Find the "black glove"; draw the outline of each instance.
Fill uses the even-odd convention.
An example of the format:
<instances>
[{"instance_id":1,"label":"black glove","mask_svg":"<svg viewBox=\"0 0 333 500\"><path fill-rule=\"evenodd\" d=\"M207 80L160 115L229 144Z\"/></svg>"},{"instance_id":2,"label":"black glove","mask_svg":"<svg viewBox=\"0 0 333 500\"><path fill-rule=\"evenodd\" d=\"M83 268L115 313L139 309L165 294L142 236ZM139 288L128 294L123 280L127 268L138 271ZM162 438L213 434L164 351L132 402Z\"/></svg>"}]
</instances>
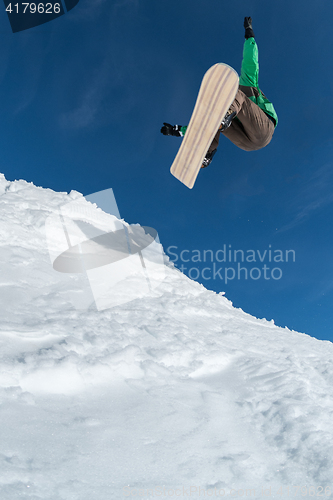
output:
<instances>
[{"instance_id":1,"label":"black glove","mask_svg":"<svg viewBox=\"0 0 333 500\"><path fill-rule=\"evenodd\" d=\"M245 37L247 39L253 37L255 37L252 27L252 18L250 17L245 17L244 19Z\"/></svg>"},{"instance_id":2,"label":"black glove","mask_svg":"<svg viewBox=\"0 0 333 500\"><path fill-rule=\"evenodd\" d=\"M176 125L172 126L173 125L164 122L161 131L162 134L168 136L175 136L179 137L183 135L180 130L181 128L181 126L180 125Z\"/></svg>"}]
</instances>

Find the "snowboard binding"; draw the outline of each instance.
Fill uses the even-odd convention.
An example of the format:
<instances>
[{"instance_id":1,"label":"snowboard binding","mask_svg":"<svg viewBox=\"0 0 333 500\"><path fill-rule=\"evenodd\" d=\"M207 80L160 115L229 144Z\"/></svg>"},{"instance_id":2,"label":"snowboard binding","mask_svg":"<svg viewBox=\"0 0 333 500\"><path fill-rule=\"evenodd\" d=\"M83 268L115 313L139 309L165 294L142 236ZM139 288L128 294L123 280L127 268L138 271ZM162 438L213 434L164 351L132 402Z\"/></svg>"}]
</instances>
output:
<instances>
[{"instance_id":1,"label":"snowboard binding","mask_svg":"<svg viewBox=\"0 0 333 500\"><path fill-rule=\"evenodd\" d=\"M205 168L211 163L214 156L217 150L218 149L216 149L212 151L207 153L203 161L201 168Z\"/></svg>"},{"instance_id":2,"label":"snowboard binding","mask_svg":"<svg viewBox=\"0 0 333 500\"><path fill-rule=\"evenodd\" d=\"M221 124L220 131L223 132L230 126L232 121L236 115L238 113L234 112L236 111L232 112L229 110L227 114L225 116Z\"/></svg>"}]
</instances>

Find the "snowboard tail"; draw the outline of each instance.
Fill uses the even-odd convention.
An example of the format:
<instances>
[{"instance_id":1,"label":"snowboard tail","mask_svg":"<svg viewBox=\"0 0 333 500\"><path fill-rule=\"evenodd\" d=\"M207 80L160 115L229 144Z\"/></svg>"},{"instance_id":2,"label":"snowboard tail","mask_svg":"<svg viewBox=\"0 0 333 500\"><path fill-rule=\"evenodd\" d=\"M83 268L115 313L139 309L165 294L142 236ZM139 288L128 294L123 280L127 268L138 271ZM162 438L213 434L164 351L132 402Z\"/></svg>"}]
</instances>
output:
<instances>
[{"instance_id":1,"label":"snowboard tail","mask_svg":"<svg viewBox=\"0 0 333 500\"><path fill-rule=\"evenodd\" d=\"M204 76L199 91L197 99L191 118L181 145L173 163L171 167L171 172L174 176L188 187L192 189L202 164L204 158L218 130L221 123L236 95L239 84L239 77L235 70L226 64L217 63L208 70Z\"/></svg>"}]
</instances>

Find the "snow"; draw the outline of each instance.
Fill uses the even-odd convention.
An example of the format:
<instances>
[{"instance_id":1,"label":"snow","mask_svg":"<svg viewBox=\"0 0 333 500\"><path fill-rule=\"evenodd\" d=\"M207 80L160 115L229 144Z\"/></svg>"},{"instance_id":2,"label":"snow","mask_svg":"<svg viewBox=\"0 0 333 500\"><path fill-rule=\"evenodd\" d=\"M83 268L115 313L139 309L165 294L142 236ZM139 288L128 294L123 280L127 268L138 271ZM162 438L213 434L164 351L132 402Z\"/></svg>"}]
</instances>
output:
<instances>
[{"instance_id":1,"label":"snow","mask_svg":"<svg viewBox=\"0 0 333 500\"><path fill-rule=\"evenodd\" d=\"M0 332L1 350L0 379L0 496L1 500L31 499L36 500L105 500L127 498L241 498L299 498L331 495L333 471L333 387L333 345L250 316L235 307L224 296L207 290L175 269L164 254L164 275L156 288L120 305L97 310L86 274L59 273L53 269L47 239L47 221L62 206L77 200L102 220L107 216L76 192L59 193L22 181L8 182L2 174L0 178L0 291L1 303ZM126 295L126 287L141 291L142 277L134 275L118 292Z\"/></svg>"}]
</instances>

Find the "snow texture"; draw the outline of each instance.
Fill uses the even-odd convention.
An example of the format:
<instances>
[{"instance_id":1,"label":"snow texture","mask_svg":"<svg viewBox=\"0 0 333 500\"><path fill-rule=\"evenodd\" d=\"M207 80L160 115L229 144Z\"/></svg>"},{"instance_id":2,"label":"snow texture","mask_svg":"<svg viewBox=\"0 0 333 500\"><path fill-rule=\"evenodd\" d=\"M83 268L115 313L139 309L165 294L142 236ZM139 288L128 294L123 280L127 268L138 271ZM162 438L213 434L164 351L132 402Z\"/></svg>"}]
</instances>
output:
<instances>
[{"instance_id":1,"label":"snow texture","mask_svg":"<svg viewBox=\"0 0 333 500\"><path fill-rule=\"evenodd\" d=\"M57 193L23 181L8 182L2 174L0 178L0 285L1 307L0 328L1 350L0 379L0 500L106 500L126 498L283 498L330 497L333 477L333 351L332 344L290 330L276 327L273 322L255 318L234 307L224 296L207 290L175 269L165 256L165 277L155 292L99 312L92 302L85 275L59 273L52 268L45 235L45 220L62 205L82 197L78 192ZM76 309L73 298L83 307Z\"/></svg>"}]
</instances>

